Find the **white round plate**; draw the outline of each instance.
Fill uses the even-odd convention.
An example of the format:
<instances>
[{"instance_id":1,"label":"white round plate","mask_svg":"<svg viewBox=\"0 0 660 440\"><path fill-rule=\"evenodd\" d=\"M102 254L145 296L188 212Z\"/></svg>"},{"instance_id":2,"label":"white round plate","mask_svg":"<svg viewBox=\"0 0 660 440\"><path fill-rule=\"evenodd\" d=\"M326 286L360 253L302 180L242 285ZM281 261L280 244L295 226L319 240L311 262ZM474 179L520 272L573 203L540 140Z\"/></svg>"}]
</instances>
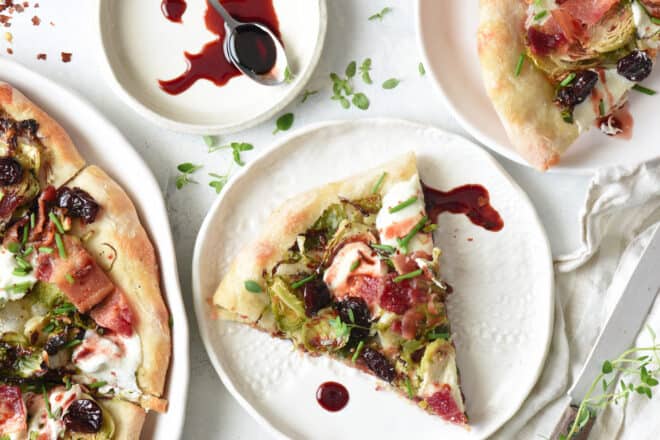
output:
<instances>
[{"instance_id":1,"label":"white round plate","mask_svg":"<svg viewBox=\"0 0 660 440\"><path fill-rule=\"evenodd\" d=\"M149 413L143 430L142 439L167 440L178 437L182 431L186 406L189 372L188 345L188 327L179 284L174 248L166 209L159 186L146 164L116 128L94 108L78 96L46 78L4 58L0 58L0 79L13 85L60 123L71 137L88 164L100 165L129 194L136 207L143 225L151 237L158 256L161 273L161 285L173 322L173 355L164 396L170 402L166 414Z\"/></svg>"},{"instance_id":2,"label":"white round plate","mask_svg":"<svg viewBox=\"0 0 660 440\"><path fill-rule=\"evenodd\" d=\"M426 69L453 114L465 129L480 142L508 158L524 165L529 165L513 148L487 95L482 81L481 68L477 53L476 36L479 20L478 1L453 1L417 0L418 35ZM630 96L631 108L635 121L632 139L628 141L609 137L594 129L583 136L563 155L558 166L552 167L551 171L579 174L590 174L599 168L618 165L635 165L660 157L660 144L657 140L657 109L660 102L660 96L649 96L632 91ZM660 74L657 72L643 84L655 90L660 90Z\"/></svg>"},{"instance_id":3,"label":"white round plate","mask_svg":"<svg viewBox=\"0 0 660 440\"><path fill-rule=\"evenodd\" d=\"M414 434L415 439L485 439L516 412L538 379L549 346L553 320L553 272L546 235L528 198L489 154L466 140L435 128L402 121L377 119L320 124L298 131L265 152L230 182L209 212L197 238L193 260L194 303L201 334L211 360L228 389L253 417L282 437L322 439L353 438L402 439ZM470 431L445 423L387 389L378 391L378 379L326 358L315 358L294 351L290 342L275 339L247 326L213 319L209 300L235 254L258 235L270 212L286 199L301 192L375 167L410 150L416 150L421 179L435 188L448 189L471 182L485 185L506 226L496 234L475 226L463 215L441 214L435 240L442 250L442 274L455 288L449 304L463 386L472 427ZM315 400L316 387L330 379L344 384L351 394L348 406L337 414L324 411Z\"/></svg>"},{"instance_id":4,"label":"white round plate","mask_svg":"<svg viewBox=\"0 0 660 440\"><path fill-rule=\"evenodd\" d=\"M160 89L158 80L175 78L186 70L184 51L197 54L205 44L218 38L206 29L204 18L207 2L188 0L182 23L174 23L166 19L161 12L161 0L99 0L97 18L100 52L104 58L101 62L116 91L126 103L146 118L161 126L172 130L200 134L221 134L239 131L256 125L274 116L299 95L315 69L323 47L326 32L327 16L325 0L273 0L288 58L294 78L293 83L274 87L260 85L243 76L236 77L220 88L207 80L199 80L186 91L178 95L170 95Z\"/></svg>"}]
</instances>

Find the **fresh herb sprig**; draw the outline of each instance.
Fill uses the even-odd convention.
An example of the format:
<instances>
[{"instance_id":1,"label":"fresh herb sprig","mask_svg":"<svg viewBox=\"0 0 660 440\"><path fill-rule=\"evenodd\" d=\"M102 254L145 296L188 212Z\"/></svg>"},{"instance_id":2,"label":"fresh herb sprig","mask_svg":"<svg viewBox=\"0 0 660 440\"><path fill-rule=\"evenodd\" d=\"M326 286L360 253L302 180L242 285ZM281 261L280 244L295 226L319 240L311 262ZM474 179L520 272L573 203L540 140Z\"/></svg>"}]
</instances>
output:
<instances>
[{"instance_id":1,"label":"fresh herb sprig","mask_svg":"<svg viewBox=\"0 0 660 440\"><path fill-rule=\"evenodd\" d=\"M309 97L318 93L318 90L305 90L302 98L301 103L305 103Z\"/></svg>"},{"instance_id":2,"label":"fresh herb sprig","mask_svg":"<svg viewBox=\"0 0 660 440\"><path fill-rule=\"evenodd\" d=\"M372 15L368 18L369 21L373 21L377 20L382 21L385 16L386 15L392 12L394 10L390 7L384 7L381 11Z\"/></svg>"},{"instance_id":3,"label":"fresh herb sprig","mask_svg":"<svg viewBox=\"0 0 660 440\"><path fill-rule=\"evenodd\" d=\"M241 153L247 151L253 150L255 148L252 144L244 142L231 142L230 144L209 147L208 153L211 153L222 150L227 149L231 149L234 162L240 166L244 166L245 164L241 157Z\"/></svg>"},{"instance_id":4,"label":"fresh herb sprig","mask_svg":"<svg viewBox=\"0 0 660 440\"><path fill-rule=\"evenodd\" d=\"M334 72L330 73L330 78L333 84L332 88L333 92L331 99L339 102L342 107L346 109L350 108L351 103L356 107L362 110L368 110L370 103L368 97L363 93L359 92L355 92L351 80L356 75L357 65L355 61L351 61L345 69L345 77L343 78ZM359 68L366 83L364 74L365 70L363 70L364 62ZM366 65L370 70L371 61ZM367 75L368 77L368 70L366 70ZM369 81L371 80L369 76Z\"/></svg>"},{"instance_id":5,"label":"fresh herb sprig","mask_svg":"<svg viewBox=\"0 0 660 440\"><path fill-rule=\"evenodd\" d=\"M370 74L372 61L371 58L366 58L362 63L359 68L363 82L369 85L373 83Z\"/></svg>"},{"instance_id":6,"label":"fresh herb sprig","mask_svg":"<svg viewBox=\"0 0 660 440\"><path fill-rule=\"evenodd\" d=\"M209 183L209 186L215 190L219 194L227 183L229 179L229 174L225 175L214 173L208 173L212 179Z\"/></svg>"},{"instance_id":7,"label":"fresh herb sprig","mask_svg":"<svg viewBox=\"0 0 660 440\"><path fill-rule=\"evenodd\" d=\"M281 131L286 131L290 129L294 122L294 113L286 113L278 118L276 121L276 127L272 134L275 134Z\"/></svg>"},{"instance_id":8,"label":"fresh herb sprig","mask_svg":"<svg viewBox=\"0 0 660 440\"><path fill-rule=\"evenodd\" d=\"M559 436L559 440L572 440L589 422L597 413L613 403L617 405L620 401L627 402L631 394L636 393L652 399L652 389L659 385L660 369L660 346L657 342L655 332L647 325L647 330L651 337L651 345L644 347L635 347L625 351L617 358L613 360L608 360L603 363L600 374L595 378L578 408L575 419L568 433ZM602 394L595 395L597 388L602 388Z\"/></svg>"},{"instance_id":9,"label":"fresh herb sprig","mask_svg":"<svg viewBox=\"0 0 660 440\"><path fill-rule=\"evenodd\" d=\"M197 184L198 182L191 178L191 175L203 167L202 165L198 165L188 162L177 165L177 169L180 173L176 178L175 184L178 190L191 183Z\"/></svg>"}]
</instances>

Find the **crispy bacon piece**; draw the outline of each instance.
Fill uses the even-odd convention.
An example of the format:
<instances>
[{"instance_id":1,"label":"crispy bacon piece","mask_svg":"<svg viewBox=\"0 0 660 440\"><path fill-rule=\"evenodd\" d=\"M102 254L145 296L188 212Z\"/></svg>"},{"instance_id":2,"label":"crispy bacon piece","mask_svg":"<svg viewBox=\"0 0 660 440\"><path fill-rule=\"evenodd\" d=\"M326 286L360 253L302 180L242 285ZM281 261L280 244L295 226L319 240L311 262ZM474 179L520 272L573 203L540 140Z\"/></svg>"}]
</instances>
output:
<instances>
[{"instance_id":1,"label":"crispy bacon piece","mask_svg":"<svg viewBox=\"0 0 660 440\"><path fill-rule=\"evenodd\" d=\"M133 315L123 292L116 288L103 302L92 309L90 314L97 324L103 327L111 330L123 336L131 336L133 329Z\"/></svg>"},{"instance_id":2,"label":"crispy bacon piece","mask_svg":"<svg viewBox=\"0 0 660 440\"><path fill-rule=\"evenodd\" d=\"M83 247L78 240L65 235L63 239L68 258L63 259L58 256L52 260L52 271L49 281L55 284L77 308L80 312L85 313L108 296L115 288L113 283L94 259ZM51 255L57 255L56 251Z\"/></svg>"},{"instance_id":3,"label":"crispy bacon piece","mask_svg":"<svg viewBox=\"0 0 660 440\"><path fill-rule=\"evenodd\" d=\"M16 386L0 385L0 433L4 434L8 434L25 432L27 429L26 407L22 397L20 388Z\"/></svg>"}]
</instances>

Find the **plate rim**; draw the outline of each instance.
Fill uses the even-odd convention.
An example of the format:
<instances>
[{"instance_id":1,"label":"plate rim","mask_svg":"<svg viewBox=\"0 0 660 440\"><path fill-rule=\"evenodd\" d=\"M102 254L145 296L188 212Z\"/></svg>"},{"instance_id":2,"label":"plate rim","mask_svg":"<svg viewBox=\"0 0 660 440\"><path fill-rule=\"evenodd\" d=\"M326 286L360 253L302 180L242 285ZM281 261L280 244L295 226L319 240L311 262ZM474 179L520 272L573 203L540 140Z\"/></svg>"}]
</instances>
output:
<instances>
[{"instance_id":1,"label":"plate rim","mask_svg":"<svg viewBox=\"0 0 660 440\"><path fill-rule=\"evenodd\" d=\"M189 349L189 326L179 279L175 248L167 209L158 184L151 170L139 154L116 126L79 93L57 83L53 80L14 61L0 56L0 67L7 65L8 69L0 69L0 80L5 81L12 85L11 70L19 72L22 76L31 78L30 82L45 85L46 89L56 90L60 94L67 96L104 125L106 130L113 133L116 139L120 140L120 148L126 150L121 154L127 154L129 160L134 161L143 172L142 176L149 185L158 190L157 206L151 209L164 219L163 228L165 236L160 236L158 241L153 239L153 234L140 215L140 222L147 231L156 252L159 268L161 289L169 314L176 322L176 338L174 328L171 329L171 359L163 393L168 401L181 397L179 393L187 397L189 388L190 364L188 355ZM170 417L169 423L176 425L168 430L177 437L181 436L185 423L186 403L178 414L166 412L162 414L153 413L158 417ZM181 366L181 377L173 376L175 345L177 350L187 354L177 359L177 363ZM84 155L86 167L100 164L88 162ZM92 142L85 147L97 151ZM134 205L141 207L133 198L129 196ZM24 93L32 100L28 90ZM34 101L37 105L41 106L40 102ZM18 88L23 93L25 89ZM124 184L119 184L124 190ZM174 387L175 382L180 385Z\"/></svg>"},{"instance_id":2,"label":"plate rim","mask_svg":"<svg viewBox=\"0 0 660 440\"><path fill-rule=\"evenodd\" d=\"M549 311L548 324L545 330L546 344L536 372L528 385L528 389L521 401L504 416L501 424L485 434L485 437L492 435L504 426L522 407L542 375L552 342L554 332L556 299L553 260L548 237L537 211L526 193L494 157L488 152L467 138L432 125L399 118L377 117L352 120L330 120L309 124L290 133L285 137L272 143L236 174L216 198L206 214L195 241L192 262L192 287L194 311L200 336L207 354L217 374L226 388L246 412L272 435L280 440L290 438L257 410L241 393L234 384L212 346L208 313L206 309L208 305L202 295L200 272L201 253L205 238L224 198L231 188L248 173L255 164L268 159L270 155L294 140L315 131L334 127L367 124L396 124L407 125L414 129L432 129L450 137L461 139L471 145L477 154L482 155L484 159L492 164L512 186L531 210L532 217L541 233L544 253L548 264L547 271L548 278L545 282L549 291Z\"/></svg>"},{"instance_id":3,"label":"plate rim","mask_svg":"<svg viewBox=\"0 0 660 440\"><path fill-rule=\"evenodd\" d=\"M476 125L467 120L457 108L447 92L440 78L440 74L434 69L433 65L430 61L430 52L424 38L425 32L423 9L428 4L433 4L435 0L416 0L415 8L416 32L417 41L426 70L432 81L433 87L451 114L468 134L476 139L479 143L513 162L531 169L535 170L535 168L516 152L512 146L505 146L490 137L476 127ZM545 172L551 174L560 174L580 176L592 176L598 171L598 167L581 166L571 167L564 167L561 163L550 168Z\"/></svg>"},{"instance_id":4,"label":"plate rim","mask_svg":"<svg viewBox=\"0 0 660 440\"><path fill-rule=\"evenodd\" d=\"M108 78L113 91L121 97L122 101L141 116L159 126L177 132L201 135L222 135L235 133L258 125L273 117L295 100L307 85L314 73L319 63L325 44L328 17L326 0L317 0L319 5L319 30L314 50L307 69L303 73L300 80L271 108L254 117L246 118L241 122L229 124L197 124L182 122L162 115L147 106L129 92L121 83L117 77L108 57L103 30L103 12L105 4L115 0L95 0L94 23L95 44L100 50L96 51L103 75Z\"/></svg>"}]
</instances>

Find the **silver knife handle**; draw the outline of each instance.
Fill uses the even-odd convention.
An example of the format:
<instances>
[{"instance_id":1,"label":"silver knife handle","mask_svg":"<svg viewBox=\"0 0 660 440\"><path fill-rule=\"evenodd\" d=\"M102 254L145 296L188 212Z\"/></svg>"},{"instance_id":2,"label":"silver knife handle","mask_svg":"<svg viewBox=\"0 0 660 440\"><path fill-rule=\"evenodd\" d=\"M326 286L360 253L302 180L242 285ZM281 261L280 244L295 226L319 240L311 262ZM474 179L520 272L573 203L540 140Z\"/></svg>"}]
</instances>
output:
<instances>
[{"instance_id":1,"label":"silver knife handle","mask_svg":"<svg viewBox=\"0 0 660 440\"><path fill-rule=\"evenodd\" d=\"M562 434L566 436L575 420L578 412L578 406L569 405L563 413L550 438L552 440L559 440ZM595 417L591 416L589 420L585 426L573 436L570 440L587 440L587 439L595 421Z\"/></svg>"}]
</instances>

